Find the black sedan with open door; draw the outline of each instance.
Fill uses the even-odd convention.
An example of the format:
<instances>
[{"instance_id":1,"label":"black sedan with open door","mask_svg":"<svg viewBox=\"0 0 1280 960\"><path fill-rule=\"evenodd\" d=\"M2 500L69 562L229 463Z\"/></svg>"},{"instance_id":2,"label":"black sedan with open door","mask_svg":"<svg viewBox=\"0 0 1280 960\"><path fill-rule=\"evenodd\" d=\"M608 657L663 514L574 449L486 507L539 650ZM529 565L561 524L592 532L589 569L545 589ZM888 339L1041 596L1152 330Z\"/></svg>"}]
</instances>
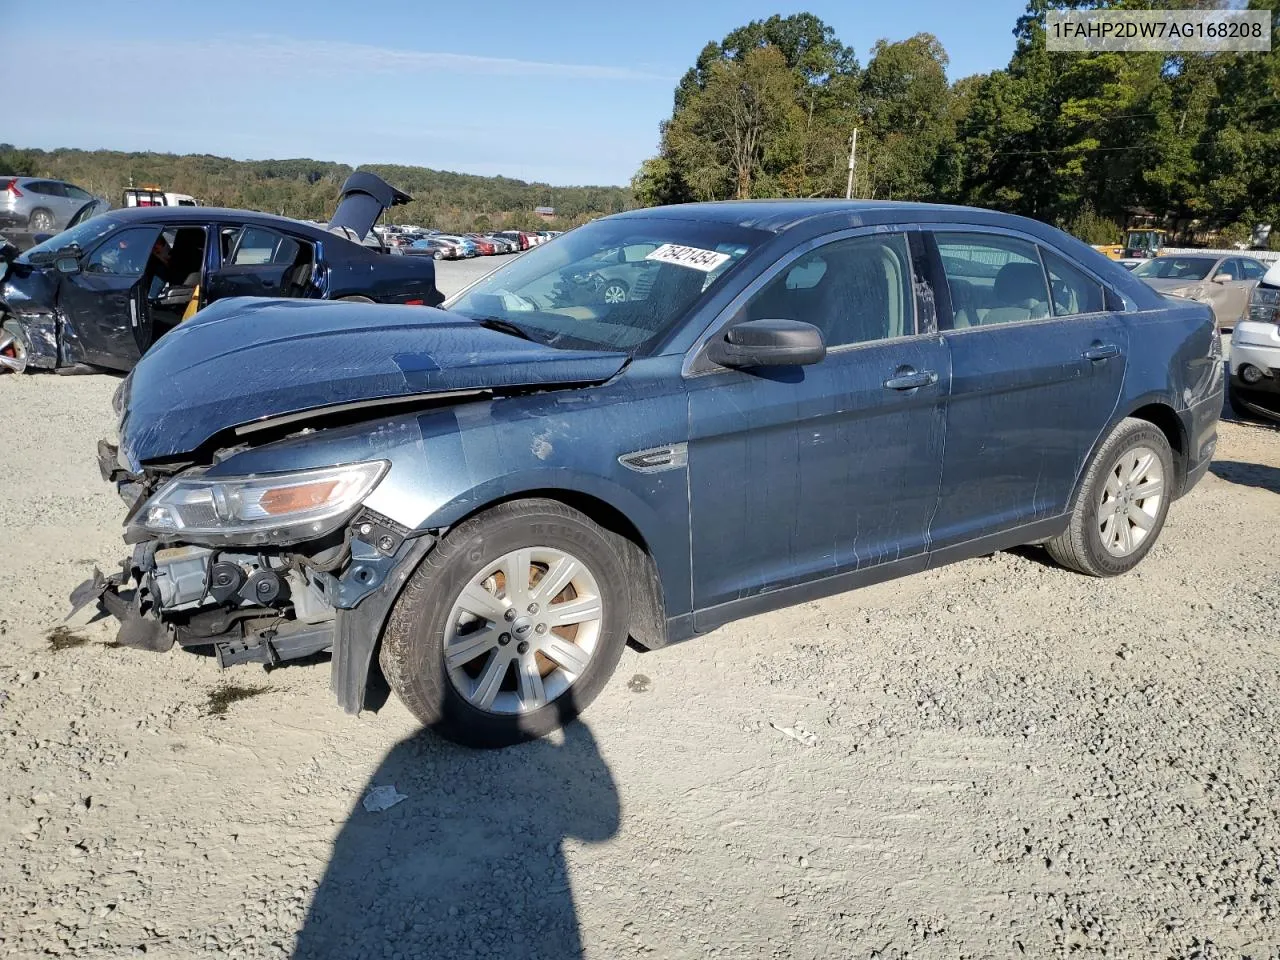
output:
<instances>
[{"instance_id":1,"label":"black sedan with open door","mask_svg":"<svg viewBox=\"0 0 1280 960\"><path fill-rule=\"evenodd\" d=\"M10 267L0 289L0 370L47 369L69 372L131 369L145 351L164 334L214 300L246 296L341 300L434 306L440 303L432 260L397 256L361 243L385 208L411 199L372 174L357 172L346 181L338 209L327 229L281 217L247 211L201 207L151 207L123 209L92 217L19 255L10 246L0 253Z\"/></svg>"}]
</instances>

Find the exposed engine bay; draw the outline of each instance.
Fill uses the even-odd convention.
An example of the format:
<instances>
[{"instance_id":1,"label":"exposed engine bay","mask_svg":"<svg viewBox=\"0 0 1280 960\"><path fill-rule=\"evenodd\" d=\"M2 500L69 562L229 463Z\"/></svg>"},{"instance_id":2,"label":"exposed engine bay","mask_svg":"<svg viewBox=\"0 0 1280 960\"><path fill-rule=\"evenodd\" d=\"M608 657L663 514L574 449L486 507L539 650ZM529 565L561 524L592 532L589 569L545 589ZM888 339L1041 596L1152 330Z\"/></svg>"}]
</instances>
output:
<instances>
[{"instance_id":1,"label":"exposed engine bay","mask_svg":"<svg viewBox=\"0 0 1280 960\"><path fill-rule=\"evenodd\" d=\"M104 441L99 444L99 465L105 479L113 481L129 508L125 536L135 547L118 571L106 576L99 571L72 594L73 612L97 600L121 623L117 640L121 645L162 652L177 644L183 648L212 647L221 668L252 661L270 665L331 650L342 609L350 610L383 582L400 557L435 540L430 534L419 535L411 545L406 542L407 529L365 508L348 522L309 541L279 545L264 542L258 550L242 545L187 544L172 538L140 535L139 512L156 501L155 494L187 476L199 478L202 467L132 474L119 467L117 449Z\"/></svg>"}]
</instances>

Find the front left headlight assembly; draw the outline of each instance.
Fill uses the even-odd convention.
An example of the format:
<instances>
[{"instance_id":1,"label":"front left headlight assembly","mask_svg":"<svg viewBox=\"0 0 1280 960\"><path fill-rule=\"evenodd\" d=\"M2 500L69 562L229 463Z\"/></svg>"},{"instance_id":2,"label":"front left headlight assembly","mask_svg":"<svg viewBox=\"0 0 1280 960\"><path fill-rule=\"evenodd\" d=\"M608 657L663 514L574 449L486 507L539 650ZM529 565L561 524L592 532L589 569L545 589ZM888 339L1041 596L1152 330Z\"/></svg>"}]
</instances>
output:
<instances>
[{"instance_id":1,"label":"front left headlight assembly","mask_svg":"<svg viewBox=\"0 0 1280 960\"><path fill-rule=\"evenodd\" d=\"M126 542L134 542L151 537L170 537L196 543L233 543L247 545L289 544L314 539L336 530L373 490L389 468L387 461L373 461L293 472L221 478L177 477L167 483L143 505L125 531Z\"/></svg>"}]
</instances>

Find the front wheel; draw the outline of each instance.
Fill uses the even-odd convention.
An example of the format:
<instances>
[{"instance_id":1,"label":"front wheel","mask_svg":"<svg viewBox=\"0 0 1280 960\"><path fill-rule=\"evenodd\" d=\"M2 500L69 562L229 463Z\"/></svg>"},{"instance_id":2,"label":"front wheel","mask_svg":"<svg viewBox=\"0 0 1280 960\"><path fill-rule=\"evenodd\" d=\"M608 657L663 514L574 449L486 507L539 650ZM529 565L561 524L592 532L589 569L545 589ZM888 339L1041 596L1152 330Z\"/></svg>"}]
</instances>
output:
<instances>
[{"instance_id":1,"label":"front wheel","mask_svg":"<svg viewBox=\"0 0 1280 960\"><path fill-rule=\"evenodd\" d=\"M596 697L615 669L628 636L629 597L622 565L604 530L581 513L553 500L531 499L501 504L467 521L445 536L409 579L386 624L379 661L388 682L415 717L452 740L469 746L500 747L545 735L569 722Z\"/></svg>"},{"instance_id":2,"label":"front wheel","mask_svg":"<svg viewBox=\"0 0 1280 960\"><path fill-rule=\"evenodd\" d=\"M601 295L603 302L610 305L623 303L627 301L629 290L625 282L615 279L607 282L603 287L601 291Z\"/></svg>"},{"instance_id":3,"label":"front wheel","mask_svg":"<svg viewBox=\"0 0 1280 960\"><path fill-rule=\"evenodd\" d=\"M10 331L0 328L0 375L6 372L21 373L25 371L27 364L27 353L25 345L19 336Z\"/></svg>"},{"instance_id":4,"label":"front wheel","mask_svg":"<svg viewBox=\"0 0 1280 960\"><path fill-rule=\"evenodd\" d=\"M1165 435L1151 423L1133 418L1124 419L1103 443L1089 465L1073 506L1067 530L1044 544L1051 556L1063 566L1093 576L1115 576L1132 570L1152 548L1163 527L1174 490L1175 473L1171 449Z\"/></svg>"}]
</instances>

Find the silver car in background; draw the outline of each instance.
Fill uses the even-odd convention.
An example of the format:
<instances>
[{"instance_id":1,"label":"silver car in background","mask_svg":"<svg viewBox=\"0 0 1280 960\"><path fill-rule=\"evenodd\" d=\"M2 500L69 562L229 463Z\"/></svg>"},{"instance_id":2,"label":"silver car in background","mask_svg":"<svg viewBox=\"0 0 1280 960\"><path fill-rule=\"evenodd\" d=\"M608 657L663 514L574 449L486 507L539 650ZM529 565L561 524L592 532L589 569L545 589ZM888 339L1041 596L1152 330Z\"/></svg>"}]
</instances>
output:
<instances>
[{"instance_id":1,"label":"silver car in background","mask_svg":"<svg viewBox=\"0 0 1280 960\"><path fill-rule=\"evenodd\" d=\"M29 239L37 234L55 234L63 230L89 204L95 202L105 203L80 187L61 181L45 178L0 175L0 231L15 238L25 234Z\"/></svg>"},{"instance_id":2,"label":"silver car in background","mask_svg":"<svg viewBox=\"0 0 1280 960\"><path fill-rule=\"evenodd\" d=\"M1160 256L1146 261L1133 268L1133 275L1141 278L1158 292L1199 300L1210 305L1220 329L1229 330L1245 316L1251 292L1266 271L1266 267L1255 259L1245 256L1208 253L1196 255L1182 254Z\"/></svg>"}]
</instances>

